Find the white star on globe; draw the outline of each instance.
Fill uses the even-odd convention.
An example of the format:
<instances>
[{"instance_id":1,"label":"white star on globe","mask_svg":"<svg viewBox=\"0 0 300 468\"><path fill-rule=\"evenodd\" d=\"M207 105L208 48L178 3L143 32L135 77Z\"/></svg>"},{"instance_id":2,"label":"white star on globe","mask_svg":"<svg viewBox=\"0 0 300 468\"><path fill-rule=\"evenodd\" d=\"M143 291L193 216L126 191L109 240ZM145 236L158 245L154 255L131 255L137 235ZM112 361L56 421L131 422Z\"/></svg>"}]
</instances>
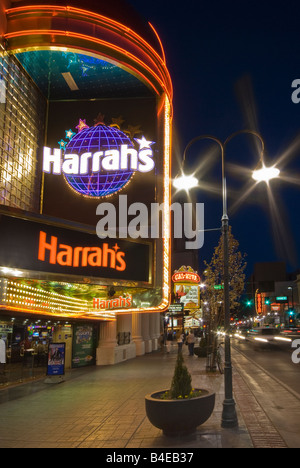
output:
<instances>
[{"instance_id":1,"label":"white star on globe","mask_svg":"<svg viewBox=\"0 0 300 468\"><path fill-rule=\"evenodd\" d=\"M146 140L144 136L143 135L142 139L135 138L135 142L136 140L137 142L140 146L140 150L144 149L145 148L149 148L156 142Z\"/></svg>"}]
</instances>

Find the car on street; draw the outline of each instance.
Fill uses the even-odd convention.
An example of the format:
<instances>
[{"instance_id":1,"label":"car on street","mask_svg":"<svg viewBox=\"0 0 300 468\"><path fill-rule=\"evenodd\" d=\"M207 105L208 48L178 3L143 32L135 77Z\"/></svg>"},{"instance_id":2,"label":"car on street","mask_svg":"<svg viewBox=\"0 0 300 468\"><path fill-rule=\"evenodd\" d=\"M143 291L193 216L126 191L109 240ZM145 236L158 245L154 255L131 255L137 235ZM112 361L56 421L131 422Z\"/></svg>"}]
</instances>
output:
<instances>
[{"instance_id":1,"label":"car on street","mask_svg":"<svg viewBox=\"0 0 300 468\"><path fill-rule=\"evenodd\" d=\"M300 340L300 329L298 328L286 328L282 330L281 329L280 335L276 338L278 342L282 344L283 345L285 344L289 346L290 347L292 342L297 339Z\"/></svg>"},{"instance_id":2,"label":"car on street","mask_svg":"<svg viewBox=\"0 0 300 468\"><path fill-rule=\"evenodd\" d=\"M239 341L244 341L248 339L248 337L250 330L248 327L238 327L236 331L233 336Z\"/></svg>"},{"instance_id":3,"label":"car on street","mask_svg":"<svg viewBox=\"0 0 300 468\"><path fill-rule=\"evenodd\" d=\"M252 342L257 345L270 345L278 343L277 338L279 336L280 332L278 329L269 327L262 327L258 328L252 328L249 332L248 336L248 340Z\"/></svg>"}]
</instances>

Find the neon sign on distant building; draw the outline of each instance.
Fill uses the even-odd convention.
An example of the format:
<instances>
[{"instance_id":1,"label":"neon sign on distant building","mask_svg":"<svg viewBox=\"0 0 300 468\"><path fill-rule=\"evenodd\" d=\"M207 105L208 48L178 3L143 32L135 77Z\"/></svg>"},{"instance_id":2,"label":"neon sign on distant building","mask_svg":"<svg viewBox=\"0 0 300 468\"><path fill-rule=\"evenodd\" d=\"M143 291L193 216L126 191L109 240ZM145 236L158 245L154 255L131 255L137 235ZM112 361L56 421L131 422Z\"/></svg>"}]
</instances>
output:
<instances>
[{"instance_id":1,"label":"neon sign on distant building","mask_svg":"<svg viewBox=\"0 0 300 468\"><path fill-rule=\"evenodd\" d=\"M73 133L72 130L66 131L66 137L69 141L59 141L60 149L52 149L44 146L43 161L43 172L58 175L63 174L67 182L76 192L89 197L106 197L119 191L127 185L135 172L147 173L153 170L155 166L152 147L155 142L149 141L144 137L135 139L140 149L136 150L130 138L117 127L109 127L101 123L89 128L81 119L82 124L77 127L78 134Z\"/></svg>"},{"instance_id":2,"label":"neon sign on distant building","mask_svg":"<svg viewBox=\"0 0 300 468\"><path fill-rule=\"evenodd\" d=\"M198 274L197 273L185 272L177 272L172 276L172 280L174 283L181 282L190 282L198 284L201 280Z\"/></svg>"}]
</instances>

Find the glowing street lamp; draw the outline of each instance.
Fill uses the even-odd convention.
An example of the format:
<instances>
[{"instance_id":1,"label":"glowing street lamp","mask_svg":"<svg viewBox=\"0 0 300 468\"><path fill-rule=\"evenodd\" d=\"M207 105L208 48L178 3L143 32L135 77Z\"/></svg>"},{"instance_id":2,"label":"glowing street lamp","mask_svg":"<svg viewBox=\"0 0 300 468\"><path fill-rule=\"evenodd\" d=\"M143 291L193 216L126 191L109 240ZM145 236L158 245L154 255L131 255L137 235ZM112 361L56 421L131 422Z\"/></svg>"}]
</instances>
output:
<instances>
[{"instance_id":1,"label":"glowing street lamp","mask_svg":"<svg viewBox=\"0 0 300 468\"><path fill-rule=\"evenodd\" d=\"M258 182L263 182L263 181L267 183L271 180L275 178L278 178L280 174L280 170L274 166L272 167L267 167L263 164L262 168L258 170L253 171L252 178Z\"/></svg>"},{"instance_id":2,"label":"glowing street lamp","mask_svg":"<svg viewBox=\"0 0 300 468\"><path fill-rule=\"evenodd\" d=\"M223 404L222 423L222 427L234 427L238 425L238 421L233 394L231 353L230 332L230 319L229 274L229 240L228 236L229 228L229 219L227 211L227 190L225 170L225 150L228 143L236 136L242 134L250 134L258 138L261 144L261 161L263 161L264 147L264 142L262 138L257 132L250 130L242 130L232 134L223 142L211 135L202 135L195 138L189 142L185 149L183 159L183 165L186 159L187 150L197 141L206 139L211 140L218 144L221 150L222 168L222 189L223 209L222 224L223 246L223 276L225 328L225 361L224 372L225 398ZM182 174L181 177L177 176L173 183L176 188L181 190L183 189L188 190L198 185L198 182L194 176L189 176ZM270 172L266 171L270 181L274 176L275 171L272 172L273 177L270 177Z\"/></svg>"},{"instance_id":3,"label":"glowing street lamp","mask_svg":"<svg viewBox=\"0 0 300 468\"><path fill-rule=\"evenodd\" d=\"M198 186L198 182L197 178L192 175L185 175L183 172L181 176L176 178L173 182L173 186L179 190L186 190L187 192L193 188L197 186Z\"/></svg>"}]
</instances>

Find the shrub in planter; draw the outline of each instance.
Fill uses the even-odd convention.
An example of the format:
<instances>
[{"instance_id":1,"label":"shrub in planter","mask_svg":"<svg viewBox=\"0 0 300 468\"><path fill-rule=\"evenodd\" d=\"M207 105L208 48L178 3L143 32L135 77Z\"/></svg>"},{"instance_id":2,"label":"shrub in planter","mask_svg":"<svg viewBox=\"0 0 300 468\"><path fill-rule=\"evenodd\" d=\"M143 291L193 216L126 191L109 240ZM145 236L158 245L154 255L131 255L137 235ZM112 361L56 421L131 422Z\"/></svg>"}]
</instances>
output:
<instances>
[{"instance_id":1,"label":"shrub in planter","mask_svg":"<svg viewBox=\"0 0 300 468\"><path fill-rule=\"evenodd\" d=\"M192 380L191 376L187 368L184 364L182 352L181 351L178 355L174 374L169 395L171 399L175 399L182 398L189 396L192 391L192 383L191 385Z\"/></svg>"},{"instance_id":2,"label":"shrub in planter","mask_svg":"<svg viewBox=\"0 0 300 468\"><path fill-rule=\"evenodd\" d=\"M147 416L151 423L156 427L163 430L164 434L170 436L186 434L195 431L197 427L207 421L211 415L213 411L215 403L215 394L203 389L196 389L192 388L192 379L190 374L184 363L182 353L179 353L170 390L162 390L146 396L145 399Z\"/></svg>"},{"instance_id":3,"label":"shrub in planter","mask_svg":"<svg viewBox=\"0 0 300 468\"><path fill-rule=\"evenodd\" d=\"M208 349L207 347L198 347L194 349L194 353L197 357L201 358L205 358L207 357L207 353Z\"/></svg>"},{"instance_id":4,"label":"shrub in planter","mask_svg":"<svg viewBox=\"0 0 300 468\"><path fill-rule=\"evenodd\" d=\"M200 358L203 357L207 357L208 347L208 341L207 337L203 338L202 338L200 342L199 347L195 348L194 353L196 355Z\"/></svg>"}]
</instances>

